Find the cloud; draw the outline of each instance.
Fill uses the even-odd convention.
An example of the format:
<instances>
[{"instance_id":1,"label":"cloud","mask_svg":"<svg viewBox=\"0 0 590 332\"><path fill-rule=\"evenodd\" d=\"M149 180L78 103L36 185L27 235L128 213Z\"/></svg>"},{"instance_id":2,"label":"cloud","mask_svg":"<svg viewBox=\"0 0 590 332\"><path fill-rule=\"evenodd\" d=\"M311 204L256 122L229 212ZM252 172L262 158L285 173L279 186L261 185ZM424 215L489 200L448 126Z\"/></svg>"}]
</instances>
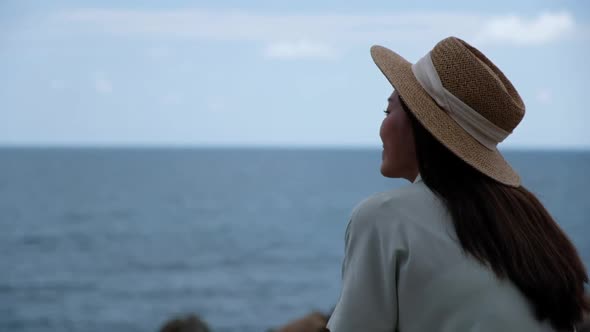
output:
<instances>
[{"instance_id":1,"label":"cloud","mask_svg":"<svg viewBox=\"0 0 590 332\"><path fill-rule=\"evenodd\" d=\"M62 90L65 88L65 84L63 80L59 79L52 79L49 83L50 88L54 90Z\"/></svg>"},{"instance_id":2,"label":"cloud","mask_svg":"<svg viewBox=\"0 0 590 332\"><path fill-rule=\"evenodd\" d=\"M94 87L96 92L100 94L108 94L112 93L113 89L112 81L108 79L101 74L97 74L94 78Z\"/></svg>"},{"instance_id":3,"label":"cloud","mask_svg":"<svg viewBox=\"0 0 590 332\"><path fill-rule=\"evenodd\" d=\"M163 105L168 106L176 106L180 105L184 102L184 98L183 97L179 92L173 91L165 94L161 97L161 101Z\"/></svg>"},{"instance_id":4,"label":"cloud","mask_svg":"<svg viewBox=\"0 0 590 332\"><path fill-rule=\"evenodd\" d=\"M221 113L226 111L230 108L226 99L218 97L210 97L210 98L207 102L205 109L207 111L210 113Z\"/></svg>"},{"instance_id":5,"label":"cloud","mask_svg":"<svg viewBox=\"0 0 590 332\"><path fill-rule=\"evenodd\" d=\"M544 12L535 17L528 17L516 15L488 15L483 13L463 12L408 11L391 14L323 14L303 15L259 13L240 10L189 9L160 11L103 9L78 9L61 12L53 17L70 31L107 33L123 37L147 37L154 40L159 38L163 40L184 39L192 40L254 42L264 45L262 54L268 57L289 58L301 58L334 56L335 51L360 44L411 42L433 42L449 35L457 35L469 41L514 45L538 45L559 41L574 32L586 39L589 29L577 24L571 14L565 11L557 12ZM160 51L153 51L155 57L161 56Z\"/></svg>"},{"instance_id":6,"label":"cloud","mask_svg":"<svg viewBox=\"0 0 590 332\"><path fill-rule=\"evenodd\" d=\"M479 36L482 41L517 44L524 45L544 44L558 40L574 31L575 23L572 15L566 12L558 13L544 13L535 18L529 19L513 15L491 18L484 24Z\"/></svg>"},{"instance_id":7,"label":"cloud","mask_svg":"<svg viewBox=\"0 0 590 332\"><path fill-rule=\"evenodd\" d=\"M148 57L153 59L155 60L159 60L167 58L171 56L172 52L170 48L164 47L154 47L147 49L146 53Z\"/></svg>"},{"instance_id":8,"label":"cloud","mask_svg":"<svg viewBox=\"0 0 590 332\"><path fill-rule=\"evenodd\" d=\"M64 11L56 15L55 19L61 22L70 23L80 27L90 28L122 36L141 36L196 39L222 41L250 41L265 42L313 40L357 42L385 36L389 39L413 39L439 32L442 28L453 31L479 24L483 18L480 14L468 13L422 12L408 12L386 15L343 15L325 14L303 15L281 14L266 14L237 10L213 10L203 9L155 11L97 9L80 9Z\"/></svg>"},{"instance_id":9,"label":"cloud","mask_svg":"<svg viewBox=\"0 0 590 332\"><path fill-rule=\"evenodd\" d=\"M328 44L308 41L304 40L292 42L278 42L269 44L264 51L264 55L269 58L288 59L315 58L333 58L336 54L336 50Z\"/></svg>"},{"instance_id":10,"label":"cloud","mask_svg":"<svg viewBox=\"0 0 590 332\"><path fill-rule=\"evenodd\" d=\"M539 103L544 104L550 104L553 99L553 94L551 90L547 88L543 88L543 89L538 90L535 96L535 98Z\"/></svg>"}]
</instances>

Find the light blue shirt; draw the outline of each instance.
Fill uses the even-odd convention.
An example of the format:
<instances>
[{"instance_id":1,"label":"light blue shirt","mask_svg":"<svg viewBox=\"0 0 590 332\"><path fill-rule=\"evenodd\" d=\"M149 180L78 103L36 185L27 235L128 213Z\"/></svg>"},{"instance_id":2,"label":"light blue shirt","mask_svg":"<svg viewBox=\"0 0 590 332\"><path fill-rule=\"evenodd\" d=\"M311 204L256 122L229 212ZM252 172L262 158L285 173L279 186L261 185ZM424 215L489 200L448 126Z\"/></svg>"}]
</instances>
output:
<instances>
[{"instance_id":1,"label":"light blue shirt","mask_svg":"<svg viewBox=\"0 0 590 332\"><path fill-rule=\"evenodd\" d=\"M361 203L354 209L346 231L345 248L345 257L342 268L343 285L340 298L328 324L330 332L390 332L394 331L409 332L439 331L446 332L469 331L477 332L518 331L554 331L547 322L539 322L535 318L530 304L510 280L499 280L492 271L463 252L457 239L451 218L443 204L418 177L412 184L397 190L373 195Z\"/></svg>"}]
</instances>

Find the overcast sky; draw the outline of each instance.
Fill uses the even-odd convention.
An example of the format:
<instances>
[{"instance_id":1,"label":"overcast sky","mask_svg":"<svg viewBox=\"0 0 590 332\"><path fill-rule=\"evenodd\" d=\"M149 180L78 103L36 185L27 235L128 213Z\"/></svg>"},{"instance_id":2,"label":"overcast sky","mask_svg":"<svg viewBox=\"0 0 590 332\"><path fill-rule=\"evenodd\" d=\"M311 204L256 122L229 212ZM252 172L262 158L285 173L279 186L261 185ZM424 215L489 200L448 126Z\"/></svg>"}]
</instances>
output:
<instances>
[{"instance_id":1,"label":"overcast sky","mask_svg":"<svg viewBox=\"0 0 590 332\"><path fill-rule=\"evenodd\" d=\"M0 8L0 145L177 145L368 146L379 147L378 129L392 88L372 62L369 53L370 45L379 44L391 48L414 62L431 49L438 40L453 35L464 39L481 50L504 71L520 92L527 106L527 113L522 123L500 147L527 148L590 148L590 110L585 99L590 93L590 2L580 0L514 1L358 1L354 2L297 0L235 1L51 1L1 0Z\"/></svg>"}]
</instances>

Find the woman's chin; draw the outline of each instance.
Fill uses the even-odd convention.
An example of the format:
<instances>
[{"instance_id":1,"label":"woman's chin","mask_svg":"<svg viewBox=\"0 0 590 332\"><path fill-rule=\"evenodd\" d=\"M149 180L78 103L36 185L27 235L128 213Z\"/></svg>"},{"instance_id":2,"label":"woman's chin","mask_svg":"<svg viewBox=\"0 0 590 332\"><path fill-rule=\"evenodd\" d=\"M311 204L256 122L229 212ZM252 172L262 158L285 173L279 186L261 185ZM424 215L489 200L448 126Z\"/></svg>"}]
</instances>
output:
<instances>
[{"instance_id":1,"label":"woman's chin","mask_svg":"<svg viewBox=\"0 0 590 332\"><path fill-rule=\"evenodd\" d=\"M395 167L399 165L389 163L385 160L383 160L381 164L380 171L383 176L389 178L400 178L405 177L403 171L399 167Z\"/></svg>"},{"instance_id":2,"label":"woman's chin","mask_svg":"<svg viewBox=\"0 0 590 332\"><path fill-rule=\"evenodd\" d=\"M391 167L387 167L389 166L384 162L382 162L380 170L381 174L385 177L391 178L395 177L395 172L392 172Z\"/></svg>"}]
</instances>

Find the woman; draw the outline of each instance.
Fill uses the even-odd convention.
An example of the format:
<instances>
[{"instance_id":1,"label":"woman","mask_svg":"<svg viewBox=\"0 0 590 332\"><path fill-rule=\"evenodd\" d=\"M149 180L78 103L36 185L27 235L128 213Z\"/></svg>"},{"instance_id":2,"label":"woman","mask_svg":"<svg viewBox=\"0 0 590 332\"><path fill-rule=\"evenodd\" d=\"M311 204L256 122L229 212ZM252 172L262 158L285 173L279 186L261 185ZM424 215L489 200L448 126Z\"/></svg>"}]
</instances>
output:
<instances>
[{"instance_id":1,"label":"woman","mask_svg":"<svg viewBox=\"0 0 590 332\"><path fill-rule=\"evenodd\" d=\"M414 183L401 189L372 196L354 209L346 233L342 293L327 327L333 332L364 331L534 331L573 330L590 306L584 296L584 284L588 282L587 273L574 247L539 201L521 185L519 177L495 147L510 134L524 116L524 104L514 87L500 70L478 50L458 38L450 37L441 41L424 57L413 65L385 47L375 46L371 49L372 58L394 88L380 132L383 145L381 172L385 177L404 178Z\"/></svg>"}]
</instances>

